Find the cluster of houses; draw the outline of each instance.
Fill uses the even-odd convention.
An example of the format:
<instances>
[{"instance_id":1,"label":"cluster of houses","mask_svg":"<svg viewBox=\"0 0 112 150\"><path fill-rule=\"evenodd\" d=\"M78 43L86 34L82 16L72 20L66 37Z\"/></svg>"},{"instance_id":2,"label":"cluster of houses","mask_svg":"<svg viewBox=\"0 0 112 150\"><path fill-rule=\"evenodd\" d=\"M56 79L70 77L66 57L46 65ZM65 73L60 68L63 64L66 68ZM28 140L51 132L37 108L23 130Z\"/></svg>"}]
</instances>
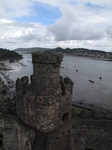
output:
<instances>
[{"instance_id":1,"label":"cluster of houses","mask_svg":"<svg viewBox=\"0 0 112 150\"><path fill-rule=\"evenodd\" d=\"M79 56L88 57L101 58L112 59L112 53L108 52L103 53L101 52L96 52L92 51L94 52L86 51L87 52L83 51L81 51L79 52L73 53L74 55Z\"/></svg>"}]
</instances>

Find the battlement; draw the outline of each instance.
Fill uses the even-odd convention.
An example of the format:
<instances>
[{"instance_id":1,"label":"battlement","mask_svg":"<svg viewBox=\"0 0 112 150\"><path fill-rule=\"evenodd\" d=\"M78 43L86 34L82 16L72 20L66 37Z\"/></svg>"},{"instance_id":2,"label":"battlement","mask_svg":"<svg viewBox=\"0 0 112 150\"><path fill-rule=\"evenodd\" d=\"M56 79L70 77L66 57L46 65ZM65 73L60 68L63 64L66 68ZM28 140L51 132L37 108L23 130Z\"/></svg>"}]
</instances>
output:
<instances>
[{"instance_id":1,"label":"battlement","mask_svg":"<svg viewBox=\"0 0 112 150\"><path fill-rule=\"evenodd\" d=\"M22 77L21 79L19 78L17 78L16 83L16 89L19 90L21 89L22 94L24 92L26 87L29 83L29 81L28 76L26 76Z\"/></svg>"},{"instance_id":2,"label":"battlement","mask_svg":"<svg viewBox=\"0 0 112 150\"><path fill-rule=\"evenodd\" d=\"M41 53L39 52L37 53L33 53L32 55L33 69L33 76L31 76L31 82L29 85L28 77L22 77L21 79L17 79L16 84L17 94L16 92L17 98L17 111L18 117L19 117L23 120L25 124L35 128L40 131L44 132L48 132L53 130L57 128L67 120L71 119L72 107L72 93L73 83L67 76L64 80L63 77L60 77L60 67L62 59L62 54L58 54L53 52L45 52Z\"/></svg>"},{"instance_id":3,"label":"battlement","mask_svg":"<svg viewBox=\"0 0 112 150\"><path fill-rule=\"evenodd\" d=\"M3 89L3 82L0 76L0 93Z\"/></svg>"},{"instance_id":4,"label":"battlement","mask_svg":"<svg viewBox=\"0 0 112 150\"><path fill-rule=\"evenodd\" d=\"M41 63L46 64L57 64L58 67L61 63L63 56L62 54L58 54L55 52L54 52L47 51L43 53L41 52L36 52L32 53L32 62L35 63L40 63L43 64Z\"/></svg>"}]
</instances>

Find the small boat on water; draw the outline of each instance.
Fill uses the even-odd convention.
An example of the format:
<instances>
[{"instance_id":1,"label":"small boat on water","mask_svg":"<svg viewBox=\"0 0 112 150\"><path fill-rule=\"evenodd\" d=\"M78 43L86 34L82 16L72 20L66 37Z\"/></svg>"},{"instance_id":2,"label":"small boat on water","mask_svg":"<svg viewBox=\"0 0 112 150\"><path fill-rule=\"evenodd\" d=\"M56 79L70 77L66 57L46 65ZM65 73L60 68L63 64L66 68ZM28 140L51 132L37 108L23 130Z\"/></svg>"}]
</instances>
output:
<instances>
[{"instance_id":1,"label":"small boat on water","mask_svg":"<svg viewBox=\"0 0 112 150\"><path fill-rule=\"evenodd\" d=\"M76 72L78 72L78 69L76 69Z\"/></svg>"},{"instance_id":2,"label":"small boat on water","mask_svg":"<svg viewBox=\"0 0 112 150\"><path fill-rule=\"evenodd\" d=\"M64 68L62 65L60 68Z\"/></svg>"},{"instance_id":3,"label":"small boat on water","mask_svg":"<svg viewBox=\"0 0 112 150\"><path fill-rule=\"evenodd\" d=\"M89 78L89 82L94 83L94 80L90 80Z\"/></svg>"},{"instance_id":4,"label":"small boat on water","mask_svg":"<svg viewBox=\"0 0 112 150\"><path fill-rule=\"evenodd\" d=\"M102 80L102 77L100 75L99 79Z\"/></svg>"},{"instance_id":5,"label":"small boat on water","mask_svg":"<svg viewBox=\"0 0 112 150\"><path fill-rule=\"evenodd\" d=\"M101 81L102 79L102 73L101 71L99 78Z\"/></svg>"},{"instance_id":6,"label":"small boat on water","mask_svg":"<svg viewBox=\"0 0 112 150\"><path fill-rule=\"evenodd\" d=\"M81 101L80 99L79 104L83 104L84 103L84 99L82 100Z\"/></svg>"}]
</instances>

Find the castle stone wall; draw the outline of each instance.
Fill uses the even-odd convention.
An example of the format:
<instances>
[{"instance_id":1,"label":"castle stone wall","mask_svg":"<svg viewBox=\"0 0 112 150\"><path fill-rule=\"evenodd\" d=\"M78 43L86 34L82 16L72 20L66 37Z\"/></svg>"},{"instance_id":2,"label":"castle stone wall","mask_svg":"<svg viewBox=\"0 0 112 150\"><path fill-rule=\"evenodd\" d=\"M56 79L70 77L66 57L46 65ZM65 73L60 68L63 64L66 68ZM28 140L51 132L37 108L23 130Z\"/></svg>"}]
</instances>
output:
<instances>
[{"instance_id":1,"label":"castle stone wall","mask_svg":"<svg viewBox=\"0 0 112 150\"><path fill-rule=\"evenodd\" d=\"M3 90L3 82L0 76L0 92L4 91Z\"/></svg>"},{"instance_id":2,"label":"castle stone wall","mask_svg":"<svg viewBox=\"0 0 112 150\"><path fill-rule=\"evenodd\" d=\"M34 141L35 136L35 132L31 129L27 127L22 125L15 116L11 115L2 114L2 116L0 113L0 149L7 150L31 150L33 139Z\"/></svg>"},{"instance_id":3,"label":"castle stone wall","mask_svg":"<svg viewBox=\"0 0 112 150\"><path fill-rule=\"evenodd\" d=\"M72 91L73 83L67 76L64 80L60 75L60 67L62 59L62 55L52 52L46 52L42 53L33 53L32 57L33 67L33 76L30 78L32 79L30 84L29 85L28 77L22 77L21 79L17 79L16 83L17 95L17 112L18 116L22 119L25 124L35 128L40 131L44 132L48 132L53 130L55 129L62 124L66 122L65 121L70 119L71 117L72 105Z\"/></svg>"},{"instance_id":4,"label":"castle stone wall","mask_svg":"<svg viewBox=\"0 0 112 150\"><path fill-rule=\"evenodd\" d=\"M55 53L49 52L43 53L34 53L32 57L34 65L34 72L31 78L31 84L27 76L25 76L20 79L18 78L16 82L16 106L15 101L9 102L8 100L4 101L1 98L0 107L0 150L112 150L112 129L111 131L112 123L112 112L106 110L102 112L102 109L96 110L79 107L72 107L72 93L73 83L68 77L64 78L59 75L60 71L60 67L62 56ZM17 113L15 112L17 107ZM14 106L14 111L12 110Z\"/></svg>"},{"instance_id":5,"label":"castle stone wall","mask_svg":"<svg viewBox=\"0 0 112 150\"><path fill-rule=\"evenodd\" d=\"M78 118L74 118L73 131L74 150L111 150L112 148L112 129L111 131L112 124L112 120L100 119L90 119Z\"/></svg>"}]
</instances>

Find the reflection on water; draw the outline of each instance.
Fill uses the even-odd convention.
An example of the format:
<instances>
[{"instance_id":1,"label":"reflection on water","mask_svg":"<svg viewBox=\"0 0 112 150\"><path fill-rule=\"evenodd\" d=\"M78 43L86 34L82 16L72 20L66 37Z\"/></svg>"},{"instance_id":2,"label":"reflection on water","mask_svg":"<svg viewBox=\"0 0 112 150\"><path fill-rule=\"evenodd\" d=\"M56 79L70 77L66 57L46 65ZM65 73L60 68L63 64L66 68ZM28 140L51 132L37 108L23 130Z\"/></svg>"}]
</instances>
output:
<instances>
[{"instance_id":1,"label":"reflection on water","mask_svg":"<svg viewBox=\"0 0 112 150\"><path fill-rule=\"evenodd\" d=\"M112 62L103 61L95 60L84 58L76 57L65 55L61 66L62 66L60 73L62 76L66 76L70 77L73 81L74 82L73 93L73 100L75 101L84 100L84 102L94 103L97 104L105 106L106 105L110 105L112 108ZM8 73L11 79L13 79L14 81L18 78L16 77L21 77L25 75L29 76L33 73L33 69L31 61L31 54L24 54L24 59L20 60L19 62L11 63L11 67L16 70L12 70L8 71ZM99 79L99 77L102 77L102 79ZM95 82L90 82L89 80L93 81ZM25 64L24 65L20 65L22 64L20 63Z\"/></svg>"},{"instance_id":2,"label":"reflection on water","mask_svg":"<svg viewBox=\"0 0 112 150\"><path fill-rule=\"evenodd\" d=\"M103 61L95 60L84 58L68 56L65 56L63 62L62 61L62 66L65 68L60 70L62 75L66 75L70 77L73 80L74 84L73 94L73 98L75 101L83 99L85 102L94 103L98 103L105 106L107 104L112 106L112 62ZM102 77L102 79L99 79L99 77ZM93 81L95 82L90 82L89 80Z\"/></svg>"}]
</instances>

